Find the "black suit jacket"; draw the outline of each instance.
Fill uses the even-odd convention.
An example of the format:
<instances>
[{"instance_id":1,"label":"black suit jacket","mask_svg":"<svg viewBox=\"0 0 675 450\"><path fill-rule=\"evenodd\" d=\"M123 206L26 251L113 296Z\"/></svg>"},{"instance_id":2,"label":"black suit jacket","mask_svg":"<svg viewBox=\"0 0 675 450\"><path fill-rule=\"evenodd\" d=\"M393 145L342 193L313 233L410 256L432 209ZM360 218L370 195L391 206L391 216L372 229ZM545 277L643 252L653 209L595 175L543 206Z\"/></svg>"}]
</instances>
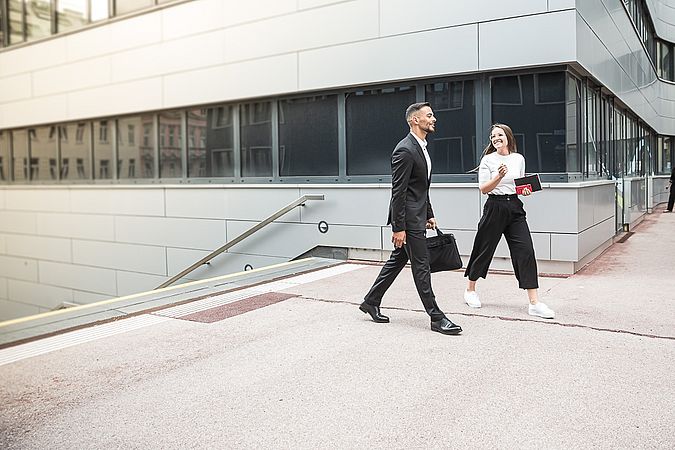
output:
<instances>
[{"instance_id":1,"label":"black suit jacket","mask_svg":"<svg viewBox=\"0 0 675 450\"><path fill-rule=\"evenodd\" d=\"M397 144L393 152L391 161L392 169L392 193L389 210L389 215L387 224L391 224L394 232L409 230L425 230L427 220L435 216L429 199L429 191L430 179L426 161L421 146L410 132L406 137Z\"/></svg>"}]
</instances>

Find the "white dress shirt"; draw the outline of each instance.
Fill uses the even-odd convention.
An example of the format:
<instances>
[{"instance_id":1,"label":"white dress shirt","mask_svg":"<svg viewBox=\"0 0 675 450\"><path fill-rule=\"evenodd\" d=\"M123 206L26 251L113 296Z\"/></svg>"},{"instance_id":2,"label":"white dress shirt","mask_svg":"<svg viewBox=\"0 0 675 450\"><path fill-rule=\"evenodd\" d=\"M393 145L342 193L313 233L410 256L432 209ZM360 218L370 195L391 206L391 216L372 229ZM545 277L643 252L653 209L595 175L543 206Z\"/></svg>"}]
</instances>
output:
<instances>
[{"instance_id":1,"label":"white dress shirt","mask_svg":"<svg viewBox=\"0 0 675 450\"><path fill-rule=\"evenodd\" d=\"M421 147L423 152L423 154L426 160L428 172L428 178L432 177L431 176L431 160L429 154L427 150L427 141L425 140L420 139L415 133L411 131L411 135L415 138Z\"/></svg>"}]
</instances>

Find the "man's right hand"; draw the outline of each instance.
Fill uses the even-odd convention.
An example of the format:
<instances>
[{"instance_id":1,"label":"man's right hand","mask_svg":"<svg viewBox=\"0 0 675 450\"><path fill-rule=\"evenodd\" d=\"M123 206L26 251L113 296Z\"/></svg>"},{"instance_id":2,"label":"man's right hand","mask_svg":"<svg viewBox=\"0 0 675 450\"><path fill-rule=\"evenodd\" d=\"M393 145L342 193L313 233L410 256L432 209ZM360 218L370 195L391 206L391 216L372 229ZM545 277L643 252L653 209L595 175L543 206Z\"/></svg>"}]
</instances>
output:
<instances>
[{"instance_id":1,"label":"man's right hand","mask_svg":"<svg viewBox=\"0 0 675 450\"><path fill-rule=\"evenodd\" d=\"M401 248L406 242L406 232L404 231L401 231L397 232L393 232L392 237L392 243L394 244L395 248Z\"/></svg>"}]
</instances>

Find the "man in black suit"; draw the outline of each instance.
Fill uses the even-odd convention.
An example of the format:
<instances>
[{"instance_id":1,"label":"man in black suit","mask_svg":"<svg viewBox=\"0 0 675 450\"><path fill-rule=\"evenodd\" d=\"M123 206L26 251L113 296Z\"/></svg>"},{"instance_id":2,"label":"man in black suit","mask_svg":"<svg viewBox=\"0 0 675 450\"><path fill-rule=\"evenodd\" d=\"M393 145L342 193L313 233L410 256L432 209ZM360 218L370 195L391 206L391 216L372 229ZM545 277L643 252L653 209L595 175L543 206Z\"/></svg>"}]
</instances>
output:
<instances>
[{"instance_id":1,"label":"man in black suit","mask_svg":"<svg viewBox=\"0 0 675 450\"><path fill-rule=\"evenodd\" d=\"M458 334L463 330L459 326L451 322L438 307L431 285L429 255L426 243L426 228L436 228L436 222L429 198L429 189L431 174L431 161L426 148L426 135L435 131L436 119L429 103L416 103L409 106L406 111L406 119L410 127L410 133L397 144L392 154L392 193L389 210L388 224L392 226L392 241L395 248L360 306L360 310L370 315L374 322L388 323L390 319L380 313L381 298L410 259L413 278L419 295L425 308L431 319L431 330L445 334Z\"/></svg>"}]
</instances>

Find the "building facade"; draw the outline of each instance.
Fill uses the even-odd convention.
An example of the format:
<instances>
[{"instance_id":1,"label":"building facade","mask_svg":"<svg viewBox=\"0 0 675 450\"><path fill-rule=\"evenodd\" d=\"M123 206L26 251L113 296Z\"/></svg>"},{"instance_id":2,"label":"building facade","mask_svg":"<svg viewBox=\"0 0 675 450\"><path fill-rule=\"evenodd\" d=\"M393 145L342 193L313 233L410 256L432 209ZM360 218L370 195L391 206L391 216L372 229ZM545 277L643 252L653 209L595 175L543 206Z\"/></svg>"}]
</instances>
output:
<instances>
[{"instance_id":1,"label":"building facade","mask_svg":"<svg viewBox=\"0 0 675 450\"><path fill-rule=\"evenodd\" d=\"M633 228L657 204L666 200L675 140L675 0L523 0L456 2L432 0L418 6L399 0L261 0L253 6L230 0L163 1L159 0L0 0L0 320L46 311L65 303L85 303L151 289L303 194L324 193L325 200L305 204L188 277L192 280L290 260L318 246L349 248L352 257L380 260L391 250L386 218L390 189L390 152L408 130L402 112L414 101L431 101L439 122L429 145L434 171L431 198L441 229L455 233L462 255L469 254L485 197L478 192L475 171L492 122L510 124L530 173L539 173L546 189L524 200L541 272L572 274L610 245L619 231ZM508 249L501 243L493 267L509 268Z\"/></svg>"}]
</instances>

